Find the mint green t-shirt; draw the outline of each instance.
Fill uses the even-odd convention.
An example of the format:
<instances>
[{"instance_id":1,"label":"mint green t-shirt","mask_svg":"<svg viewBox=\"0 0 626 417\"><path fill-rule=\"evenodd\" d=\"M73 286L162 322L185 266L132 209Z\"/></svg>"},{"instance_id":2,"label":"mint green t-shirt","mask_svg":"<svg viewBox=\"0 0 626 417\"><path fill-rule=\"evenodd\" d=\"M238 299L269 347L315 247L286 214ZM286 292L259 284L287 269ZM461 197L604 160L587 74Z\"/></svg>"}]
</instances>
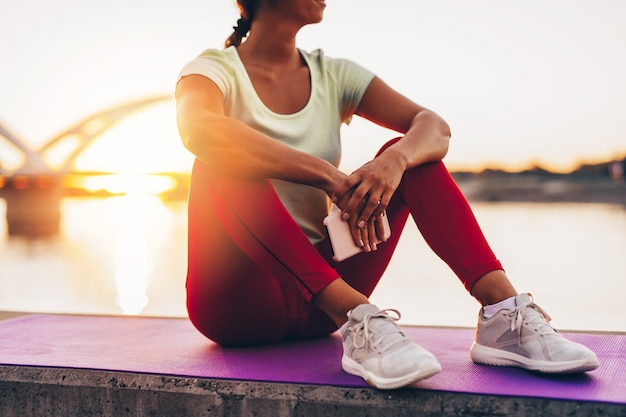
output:
<instances>
[{"instance_id":1,"label":"mint green t-shirt","mask_svg":"<svg viewBox=\"0 0 626 417\"><path fill-rule=\"evenodd\" d=\"M322 51L300 52L309 68L311 79L311 94L305 107L293 114L278 114L266 107L256 93L235 47L231 47L221 50L209 49L183 67L179 79L187 75L196 74L208 77L219 87L224 96L226 114L269 136L294 148L326 160L335 166L339 166L341 156L340 127L342 123L348 123L374 76L371 72L348 60L325 57ZM322 219L329 213L330 203L325 192L315 187L278 180L272 180L275 189L283 204L314 245L326 236Z\"/></svg>"}]
</instances>

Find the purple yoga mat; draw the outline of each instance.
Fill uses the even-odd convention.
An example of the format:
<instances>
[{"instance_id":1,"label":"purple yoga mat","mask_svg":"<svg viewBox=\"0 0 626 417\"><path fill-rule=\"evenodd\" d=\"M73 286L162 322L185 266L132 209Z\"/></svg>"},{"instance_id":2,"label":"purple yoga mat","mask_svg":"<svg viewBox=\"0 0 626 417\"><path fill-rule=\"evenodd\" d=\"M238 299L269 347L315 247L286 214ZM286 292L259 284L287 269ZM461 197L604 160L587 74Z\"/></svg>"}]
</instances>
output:
<instances>
[{"instance_id":1,"label":"purple yoga mat","mask_svg":"<svg viewBox=\"0 0 626 417\"><path fill-rule=\"evenodd\" d=\"M338 333L326 338L307 341L289 342L253 348L221 348L200 335L186 319L63 315L28 315L0 322L0 364L123 371L193 377L328 385L346 387L366 387L365 381L342 371L340 363L342 349ZM471 362L468 351L473 339L473 329L404 327L407 334L437 356L443 367L442 373L416 384L413 388L466 393L551 398L626 404L626 334L567 334L570 339L585 344L598 354L601 364L599 368L587 374L555 376L535 374L518 369L481 366Z\"/></svg>"}]
</instances>

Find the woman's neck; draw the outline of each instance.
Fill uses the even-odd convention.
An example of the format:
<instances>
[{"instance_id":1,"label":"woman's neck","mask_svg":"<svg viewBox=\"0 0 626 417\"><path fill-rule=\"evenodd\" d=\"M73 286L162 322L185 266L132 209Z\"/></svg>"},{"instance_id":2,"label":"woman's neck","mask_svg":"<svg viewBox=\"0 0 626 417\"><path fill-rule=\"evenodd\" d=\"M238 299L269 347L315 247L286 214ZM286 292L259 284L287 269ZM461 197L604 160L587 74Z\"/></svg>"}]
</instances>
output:
<instances>
[{"instance_id":1,"label":"woman's neck","mask_svg":"<svg viewBox=\"0 0 626 417\"><path fill-rule=\"evenodd\" d=\"M301 58L296 46L296 35L301 27L293 27L266 19L256 19L252 25L249 37L238 47L239 55L245 57L250 62L262 64L286 66L292 65L296 66L300 64Z\"/></svg>"}]
</instances>

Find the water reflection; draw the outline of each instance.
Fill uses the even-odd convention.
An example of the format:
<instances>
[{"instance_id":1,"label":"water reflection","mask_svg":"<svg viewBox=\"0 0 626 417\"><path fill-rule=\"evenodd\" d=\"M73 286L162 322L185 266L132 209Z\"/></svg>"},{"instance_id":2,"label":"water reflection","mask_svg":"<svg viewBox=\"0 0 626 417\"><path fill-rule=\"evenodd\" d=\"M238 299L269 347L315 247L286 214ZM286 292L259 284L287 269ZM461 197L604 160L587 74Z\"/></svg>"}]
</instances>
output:
<instances>
[{"instance_id":1,"label":"water reflection","mask_svg":"<svg viewBox=\"0 0 626 417\"><path fill-rule=\"evenodd\" d=\"M112 260L114 271L114 276L117 293L116 301L124 314L139 314L147 305L149 300L146 294L150 276L152 272L152 260L155 256L154 247L147 240L152 237L149 231L151 225L155 223L156 214L154 210L155 206L150 200L154 198L143 195L132 194L113 201L117 203L112 209L113 217L119 221L114 225L114 248Z\"/></svg>"},{"instance_id":2,"label":"water reflection","mask_svg":"<svg viewBox=\"0 0 626 417\"><path fill-rule=\"evenodd\" d=\"M41 239L32 239L21 237L7 237L6 223L0 223L0 310L100 314L138 314L176 316L185 316L184 280L186 265L186 215L184 202L165 202L156 196L132 193L124 196L104 198L65 198L62 202L61 230L58 236ZM4 216L5 202L0 199L0 216Z\"/></svg>"}]
</instances>

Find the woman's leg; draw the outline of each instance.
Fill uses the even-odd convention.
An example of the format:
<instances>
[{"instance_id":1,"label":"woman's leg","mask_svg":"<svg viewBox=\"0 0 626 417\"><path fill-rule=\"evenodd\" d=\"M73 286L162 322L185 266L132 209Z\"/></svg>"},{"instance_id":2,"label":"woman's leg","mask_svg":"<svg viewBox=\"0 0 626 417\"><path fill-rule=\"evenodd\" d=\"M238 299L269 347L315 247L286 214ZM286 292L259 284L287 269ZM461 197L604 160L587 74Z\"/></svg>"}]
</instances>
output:
<instances>
[{"instance_id":1,"label":"woman's leg","mask_svg":"<svg viewBox=\"0 0 626 417\"><path fill-rule=\"evenodd\" d=\"M195 162L189 199L189 260L187 286L189 317L196 327L209 338L223 344L250 344L276 341L286 338L302 325L298 324L302 311L311 308L310 299L338 278L338 273L326 263L285 209L267 181L255 182L241 181L216 175L200 162ZM334 324L319 310L316 317L327 334L334 330ZM320 330L299 332L308 336L319 335Z\"/></svg>"},{"instance_id":2,"label":"woman's leg","mask_svg":"<svg viewBox=\"0 0 626 417\"><path fill-rule=\"evenodd\" d=\"M449 265L462 282L467 290L484 305L494 303L517 294L487 242L468 203L442 162L437 162L423 165L407 171L400 187L401 194L426 241L436 254Z\"/></svg>"},{"instance_id":3,"label":"woman's leg","mask_svg":"<svg viewBox=\"0 0 626 417\"><path fill-rule=\"evenodd\" d=\"M259 323L247 323L260 332L246 336L235 330L239 337L247 337L252 343L263 338L278 340L284 337L279 328L290 337L308 337L328 333L334 330L325 313L308 303L315 297L314 302L333 318L336 324L341 324L347 310L368 300L359 294L370 295L387 266L410 210L429 244L452 268L470 291L477 279L489 273L496 274L502 270L486 243L464 198L442 164L428 164L407 172L398 192L387 209L393 231L392 238L376 252L360 255L338 264L332 262L328 244L319 248L323 258L318 255L282 205L267 182L248 182L214 176L202 163L196 163L190 197L190 261L188 285L190 318L207 336L222 343L244 343L216 335L217 320L210 312L220 315L230 310L239 327L251 317L269 325L273 332L265 331ZM264 319L261 314L250 313L251 309L237 308L256 296L256 300L244 305L272 305L266 312L272 317ZM276 326L280 320L270 318L277 316L291 318L288 325ZM335 281L340 276L359 292L353 291L342 282ZM278 313L274 310L281 305L287 309ZM210 294L220 294L209 303ZM250 286L250 275L258 277Z\"/></svg>"},{"instance_id":4,"label":"woman's leg","mask_svg":"<svg viewBox=\"0 0 626 417\"><path fill-rule=\"evenodd\" d=\"M459 189L442 162L436 162L423 165L407 171L400 186L399 190L425 240L437 255L449 265L470 292L478 280L486 274L494 270L501 270L502 266L493 253L482 232L467 201Z\"/></svg>"},{"instance_id":5,"label":"woman's leg","mask_svg":"<svg viewBox=\"0 0 626 417\"><path fill-rule=\"evenodd\" d=\"M585 346L568 341L546 323L549 319L527 294L518 295L486 241L465 198L443 164L439 162L423 165L407 171L388 208L388 214L393 223L401 222L406 218L399 206L408 208L423 236L434 252L450 266L466 287L485 306L481 311L477 328L476 339L471 349L471 358L476 362L490 365L513 366L546 372L582 372L594 369L599 365L597 356ZM354 257L354 261L359 263L350 271L341 271L345 280L366 280L357 282L366 293L375 287L382 270L368 275L368 262L380 261L379 268L388 262L384 252L380 252L386 245L380 245L378 251ZM362 327L351 317L349 323L355 325L344 330L344 360L349 351L343 368L349 372L366 377L373 375L377 383L377 368L368 366L358 358L369 358L349 343ZM424 353L409 359L407 352L394 352L392 357L401 358L397 363L416 363L419 378L427 377L439 369L436 360ZM399 372L398 380L410 379L412 374ZM384 374L394 370L394 366L386 366ZM513 309L517 310L517 314L510 314ZM375 309L368 311L375 315Z\"/></svg>"},{"instance_id":6,"label":"woman's leg","mask_svg":"<svg viewBox=\"0 0 626 417\"><path fill-rule=\"evenodd\" d=\"M410 213L427 243L440 258L449 265L465 286L483 305L495 303L517 294L504 272L500 263L495 256L485 238L466 199L442 162L436 162L419 166L406 172L400 185L387 207L387 212L392 232L391 238L383 244L379 245L377 251L359 254L341 263L329 262L349 284L367 296L371 294L385 270L397 245L399 236ZM331 251L329 245L320 248L321 253L329 260ZM389 141L383 146L378 155L400 138Z\"/></svg>"}]
</instances>

